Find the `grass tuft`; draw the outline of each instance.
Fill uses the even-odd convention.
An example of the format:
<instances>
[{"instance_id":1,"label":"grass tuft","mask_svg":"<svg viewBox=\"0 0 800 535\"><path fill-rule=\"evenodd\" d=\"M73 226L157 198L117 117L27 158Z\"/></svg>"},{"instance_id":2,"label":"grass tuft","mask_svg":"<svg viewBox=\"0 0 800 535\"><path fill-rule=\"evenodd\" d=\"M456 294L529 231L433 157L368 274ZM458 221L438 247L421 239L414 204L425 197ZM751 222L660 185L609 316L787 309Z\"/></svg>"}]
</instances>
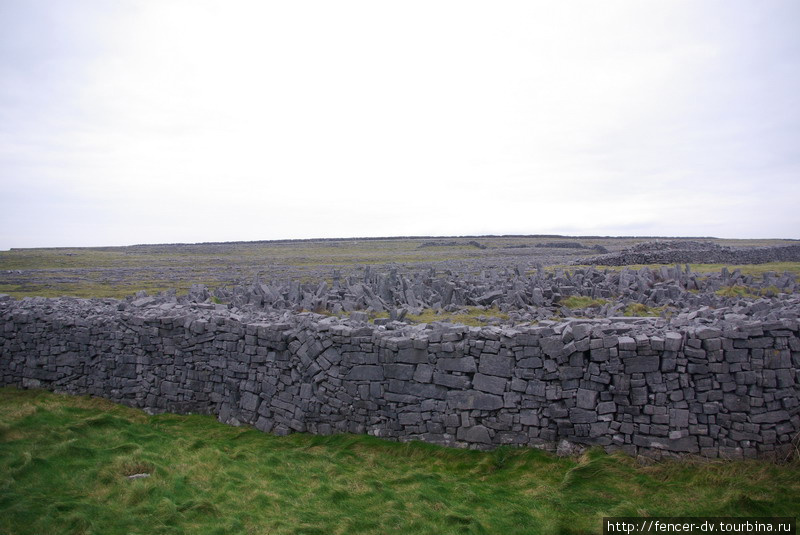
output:
<instances>
[{"instance_id":1,"label":"grass tuft","mask_svg":"<svg viewBox=\"0 0 800 535\"><path fill-rule=\"evenodd\" d=\"M411 321L417 323L448 322L479 327L489 325L493 319L505 320L509 320L509 315L495 308L488 308L470 306L462 308L460 312L445 312L441 310L428 309L424 309L421 314L409 314L405 317Z\"/></svg>"},{"instance_id":2,"label":"grass tuft","mask_svg":"<svg viewBox=\"0 0 800 535\"><path fill-rule=\"evenodd\" d=\"M630 303L625 308L623 314L624 316L633 317L647 317L660 316L664 309L664 307L649 307L640 303Z\"/></svg>"},{"instance_id":3,"label":"grass tuft","mask_svg":"<svg viewBox=\"0 0 800 535\"><path fill-rule=\"evenodd\" d=\"M737 298L754 298L759 296L758 291L746 286L740 285L736 285L728 286L716 291L715 294L722 297Z\"/></svg>"},{"instance_id":4,"label":"grass tuft","mask_svg":"<svg viewBox=\"0 0 800 535\"><path fill-rule=\"evenodd\" d=\"M587 296L571 296L561 300L559 304L573 310L591 308L599 308L609 303L604 299L593 299Z\"/></svg>"}]
</instances>

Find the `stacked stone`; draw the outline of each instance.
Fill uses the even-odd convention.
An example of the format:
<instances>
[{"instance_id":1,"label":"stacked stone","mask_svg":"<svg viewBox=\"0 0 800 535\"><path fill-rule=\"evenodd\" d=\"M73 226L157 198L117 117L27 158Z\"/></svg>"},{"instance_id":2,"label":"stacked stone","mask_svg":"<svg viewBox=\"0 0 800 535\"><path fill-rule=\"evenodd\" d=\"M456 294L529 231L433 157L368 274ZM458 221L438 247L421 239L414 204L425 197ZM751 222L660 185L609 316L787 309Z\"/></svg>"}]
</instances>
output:
<instances>
[{"instance_id":1,"label":"stacked stone","mask_svg":"<svg viewBox=\"0 0 800 535\"><path fill-rule=\"evenodd\" d=\"M515 328L475 327L442 324L377 326L311 314L246 316L227 309L176 305L127 308L114 301L40 300L0 301L0 383L98 396L151 411L215 413L224 423L252 425L266 432L361 433L401 440L419 440L459 447L488 448L505 444L551 448L561 441L650 456L696 454L712 457L750 457L776 455L788 448L800 429L800 326L796 319L727 322L716 326L696 323L678 328L661 321L623 319L577 320Z\"/></svg>"}]
</instances>

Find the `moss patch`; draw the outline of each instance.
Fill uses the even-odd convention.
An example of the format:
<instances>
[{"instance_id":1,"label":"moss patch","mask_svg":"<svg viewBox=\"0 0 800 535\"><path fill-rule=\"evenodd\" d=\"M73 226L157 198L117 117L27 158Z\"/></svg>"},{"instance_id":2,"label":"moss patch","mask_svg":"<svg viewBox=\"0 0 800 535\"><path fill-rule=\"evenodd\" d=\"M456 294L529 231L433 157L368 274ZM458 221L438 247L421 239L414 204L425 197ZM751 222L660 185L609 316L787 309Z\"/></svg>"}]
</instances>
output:
<instances>
[{"instance_id":1,"label":"moss patch","mask_svg":"<svg viewBox=\"0 0 800 535\"><path fill-rule=\"evenodd\" d=\"M558 304L566 307L572 309L598 308L605 305L609 302L604 299L593 299L587 296L571 296L561 300Z\"/></svg>"}]
</instances>

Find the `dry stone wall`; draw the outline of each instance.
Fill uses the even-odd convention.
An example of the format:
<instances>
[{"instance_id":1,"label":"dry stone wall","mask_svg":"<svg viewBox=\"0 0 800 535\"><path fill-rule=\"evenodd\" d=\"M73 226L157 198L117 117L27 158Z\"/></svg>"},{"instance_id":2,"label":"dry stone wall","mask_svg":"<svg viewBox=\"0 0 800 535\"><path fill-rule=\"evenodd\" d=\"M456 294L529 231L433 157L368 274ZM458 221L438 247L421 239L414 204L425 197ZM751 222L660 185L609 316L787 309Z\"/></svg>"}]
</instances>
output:
<instances>
[{"instance_id":1,"label":"dry stone wall","mask_svg":"<svg viewBox=\"0 0 800 535\"><path fill-rule=\"evenodd\" d=\"M800 245L796 244L780 246L735 248L721 246L712 242L666 240L640 243L618 252L604 254L575 261L576 264L587 264L611 266L623 266L639 264L712 263L719 263L732 265L753 264L761 264L773 262L800 262Z\"/></svg>"},{"instance_id":2,"label":"dry stone wall","mask_svg":"<svg viewBox=\"0 0 800 535\"><path fill-rule=\"evenodd\" d=\"M559 444L598 445L639 455L699 454L711 457L752 457L780 454L800 431L800 327L796 319L739 321L731 325L672 326L664 320L619 318L569 321L514 328L391 324L378 326L309 314L238 314L224 306L167 304L138 307L113 300L59 299L0 300L0 384L98 396L151 411L215 413L222 422L252 425L265 432L362 433L399 440L419 440L461 447L488 448L506 444L552 448Z\"/></svg>"}]
</instances>

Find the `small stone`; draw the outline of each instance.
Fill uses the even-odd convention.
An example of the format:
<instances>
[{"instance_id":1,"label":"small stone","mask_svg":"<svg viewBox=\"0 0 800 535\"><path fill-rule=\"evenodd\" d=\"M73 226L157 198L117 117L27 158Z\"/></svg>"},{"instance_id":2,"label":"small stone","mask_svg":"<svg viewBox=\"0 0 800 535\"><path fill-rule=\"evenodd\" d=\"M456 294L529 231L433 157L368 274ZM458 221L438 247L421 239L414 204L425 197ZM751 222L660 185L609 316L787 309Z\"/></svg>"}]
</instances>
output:
<instances>
[{"instance_id":1,"label":"small stone","mask_svg":"<svg viewBox=\"0 0 800 535\"><path fill-rule=\"evenodd\" d=\"M558 443L556 451L556 455L560 457L571 457L581 455L584 450L584 448L576 444L574 444L564 439Z\"/></svg>"}]
</instances>

